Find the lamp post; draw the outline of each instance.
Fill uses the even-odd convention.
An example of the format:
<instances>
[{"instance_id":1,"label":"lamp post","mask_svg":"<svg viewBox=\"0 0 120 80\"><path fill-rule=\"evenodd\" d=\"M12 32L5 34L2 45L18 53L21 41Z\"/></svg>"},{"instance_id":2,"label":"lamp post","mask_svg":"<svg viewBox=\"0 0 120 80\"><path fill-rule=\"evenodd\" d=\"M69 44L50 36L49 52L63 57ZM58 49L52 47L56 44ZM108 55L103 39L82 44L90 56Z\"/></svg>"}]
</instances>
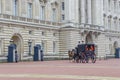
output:
<instances>
[{"instance_id":1,"label":"lamp post","mask_svg":"<svg viewBox=\"0 0 120 80\"><path fill-rule=\"evenodd\" d=\"M29 55L31 55L31 50L32 40L29 39L28 41L29 51Z\"/></svg>"}]
</instances>

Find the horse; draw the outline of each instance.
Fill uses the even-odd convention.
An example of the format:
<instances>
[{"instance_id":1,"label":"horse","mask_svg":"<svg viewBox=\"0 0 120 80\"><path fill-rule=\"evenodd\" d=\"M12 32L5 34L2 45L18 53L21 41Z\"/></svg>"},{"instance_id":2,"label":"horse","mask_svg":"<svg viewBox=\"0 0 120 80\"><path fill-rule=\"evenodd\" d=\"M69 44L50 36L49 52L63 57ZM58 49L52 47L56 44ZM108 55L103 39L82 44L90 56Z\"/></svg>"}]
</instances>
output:
<instances>
[{"instance_id":1,"label":"horse","mask_svg":"<svg viewBox=\"0 0 120 80\"><path fill-rule=\"evenodd\" d=\"M74 56L74 51L69 51L71 50L68 51L69 61L75 59L73 58Z\"/></svg>"}]
</instances>

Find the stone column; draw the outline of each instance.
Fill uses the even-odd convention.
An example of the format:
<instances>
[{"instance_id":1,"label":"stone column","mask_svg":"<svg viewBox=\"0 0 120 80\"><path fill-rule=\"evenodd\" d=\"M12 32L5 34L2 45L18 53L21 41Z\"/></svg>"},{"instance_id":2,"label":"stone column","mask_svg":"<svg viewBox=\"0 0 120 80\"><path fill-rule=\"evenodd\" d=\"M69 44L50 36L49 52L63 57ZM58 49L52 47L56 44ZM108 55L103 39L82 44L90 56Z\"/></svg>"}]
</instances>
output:
<instances>
[{"instance_id":1,"label":"stone column","mask_svg":"<svg viewBox=\"0 0 120 80\"><path fill-rule=\"evenodd\" d=\"M111 1L111 6L112 4L111 8L111 12L114 13L115 9L114 11L114 1L115 0Z\"/></svg>"},{"instance_id":2,"label":"stone column","mask_svg":"<svg viewBox=\"0 0 120 80\"><path fill-rule=\"evenodd\" d=\"M21 0L21 6L22 4L21 9L21 16L23 17L27 17L27 1L25 0Z\"/></svg>"},{"instance_id":3,"label":"stone column","mask_svg":"<svg viewBox=\"0 0 120 80\"><path fill-rule=\"evenodd\" d=\"M36 7L35 1L33 1L32 8L32 18L35 18L35 13L37 13L35 9L35 5Z\"/></svg>"},{"instance_id":4,"label":"stone column","mask_svg":"<svg viewBox=\"0 0 120 80\"><path fill-rule=\"evenodd\" d=\"M0 14L2 11L2 1L0 0Z\"/></svg>"},{"instance_id":5,"label":"stone column","mask_svg":"<svg viewBox=\"0 0 120 80\"><path fill-rule=\"evenodd\" d=\"M76 8L75 7L75 1L73 0L65 0L65 10L66 8L65 13L66 20L71 22L75 22L75 15L76 17L75 12Z\"/></svg>"},{"instance_id":6,"label":"stone column","mask_svg":"<svg viewBox=\"0 0 120 80\"><path fill-rule=\"evenodd\" d=\"M18 0L18 16L21 16L21 8L22 10L21 6L23 5L21 0Z\"/></svg>"},{"instance_id":7,"label":"stone column","mask_svg":"<svg viewBox=\"0 0 120 80\"><path fill-rule=\"evenodd\" d=\"M5 0L1 0L1 11L4 15L5 11Z\"/></svg>"},{"instance_id":8,"label":"stone column","mask_svg":"<svg viewBox=\"0 0 120 80\"><path fill-rule=\"evenodd\" d=\"M87 8L88 12L88 24L91 24L91 0L88 0L88 5L87 3L88 6L88 10Z\"/></svg>"},{"instance_id":9,"label":"stone column","mask_svg":"<svg viewBox=\"0 0 120 80\"><path fill-rule=\"evenodd\" d=\"M81 23L85 23L85 0L81 0L81 5L80 3L81 7Z\"/></svg>"},{"instance_id":10,"label":"stone column","mask_svg":"<svg viewBox=\"0 0 120 80\"><path fill-rule=\"evenodd\" d=\"M5 11L5 15L6 14L12 15L12 2L14 1L10 0L4 0Z\"/></svg>"},{"instance_id":11,"label":"stone column","mask_svg":"<svg viewBox=\"0 0 120 80\"><path fill-rule=\"evenodd\" d=\"M95 25L103 26L103 0L95 0L94 4L95 2L95 13L94 11L95 15L92 15L96 17L95 18L94 22L95 20Z\"/></svg>"}]
</instances>

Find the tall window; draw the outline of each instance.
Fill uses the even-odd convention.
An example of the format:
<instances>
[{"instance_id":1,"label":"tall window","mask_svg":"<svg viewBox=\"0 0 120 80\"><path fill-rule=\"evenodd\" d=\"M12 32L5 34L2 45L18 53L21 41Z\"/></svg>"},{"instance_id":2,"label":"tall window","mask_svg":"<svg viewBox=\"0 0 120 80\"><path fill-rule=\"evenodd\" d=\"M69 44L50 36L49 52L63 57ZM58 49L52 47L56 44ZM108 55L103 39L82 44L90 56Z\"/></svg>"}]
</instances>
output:
<instances>
[{"instance_id":1,"label":"tall window","mask_svg":"<svg viewBox=\"0 0 120 80\"><path fill-rule=\"evenodd\" d=\"M13 14L14 16L18 16L18 0L13 0Z\"/></svg>"},{"instance_id":2,"label":"tall window","mask_svg":"<svg viewBox=\"0 0 120 80\"><path fill-rule=\"evenodd\" d=\"M65 5L63 1L62 4L62 10L65 10Z\"/></svg>"},{"instance_id":3,"label":"tall window","mask_svg":"<svg viewBox=\"0 0 120 80\"><path fill-rule=\"evenodd\" d=\"M104 24L103 23L104 27L106 27L106 23L105 20L106 22L105 18L106 17L103 18Z\"/></svg>"},{"instance_id":4,"label":"tall window","mask_svg":"<svg viewBox=\"0 0 120 80\"><path fill-rule=\"evenodd\" d=\"M108 29L111 30L111 18L108 18Z\"/></svg>"},{"instance_id":5,"label":"tall window","mask_svg":"<svg viewBox=\"0 0 120 80\"><path fill-rule=\"evenodd\" d=\"M65 15L63 13L62 15L62 21L66 20L65 19Z\"/></svg>"},{"instance_id":6,"label":"tall window","mask_svg":"<svg viewBox=\"0 0 120 80\"><path fill-rule=\"evenodd\" d=\"M41 20L45 20L45 6L40 6L40 18Z\"/></svg>"},{"instance_id":7,"label":"tall window","mask_svg":"<svg viewBox=\"0 0 120 80\"><path fill-rule=\"evenodd\" d=\"M114 1L114 12L118 11L117 10L117 4L115 0Z\"/></svg>"},{"instance_id":8,"label":"tall window","mask_svg":"<svg viewBox=\"0 0 120 80\"><path fill-rule=\"evenodd\" d=\"M120 19L119 22L119 27L118 25L119 29L118 29L120 32Z\"/></svg>"},{"instance_id":9,"label":"tall window","mask_svg":"<svg viewBox=\"0 0 120 80\"><path fill-rule=\"evenodd\" d=\"M111 8L111 0L108 0L108 9L110 12Z\"/></svg>"},{"instance_id":10,"label":"tall window","mask_svg":"<svg viewBox=\"0 0 120 80\"><path fill-rule=\"evenodd\" d=\"M0 56L2 53L1 48L2 50L2 43L0 39Z\"/></svg>"},{"instance_id":11,"label":"tall window","mask_svg":"<svg viewBox=\"0 0 120 80\"><path fill-rule=\"evenodd\" d=\"M44 54L46 52L45 48L46 50L45 46L46 48L45 43L45 41L42 41L42 49Z\"/></svg>"},{"instance_id":12,"label":"tall window","mask_svg":"<svg viewBox=\"0 0 120 80\"><path fill-rule=\"evenodd\" d=\"M56 53L56 43L57 42L53 41L53 53Z\"/></svg>"},{"instance_id":13,"label":"tall window","mask_svg":"<svg viewBox=\"0 0 120 80\"><path fill-rule=\"evenodd\" d=\"M52 21L56 21L56 9L54 7L52 10Z\"/></svg>"},{"instance_id":14,"label":"tall window","mask_svg":"<svg viewBox=\"0 0 120 80\"><path fill-rule=\"evenodd\" d=\"M105 0L103 0L103 9L105 12Z\"/></svg>"},{"instance_id":15,"label":"tall window","mask_svg":"<svg viewBox=\"0 0 120 80\"><path fill-rule=\"evenodd\" d=\"M120 0L119 3L119 7L118 11L120 14Z\"/></svg>"},{"instance_id":16,"label":"tall window","mask_svg":"<svg viewBox=\"0 0 120 80\"><path fill-rule=\"evenodd\" d=\"M2 12L2 8L1 10L2 5L2 1L0 0L0 13Z\"/></svg>"},{"instance_id":17,"label":"tall window","mask_svg":"<svg viewBox=\"0 0 120 80\"><path fill-rule=\"evenodd\" d=\"M117 29L117 19L114 19L114 30Z\"/></svg>"},{"instance_id":18,"label":"tall window","mask_svg":"<svg viewBox=\"0 0 120 80\"><path fill-rule=\"evenodd\" d=\"M28 3L28 18L32 18L32 3Z\"/></svg>"}]
</instances>

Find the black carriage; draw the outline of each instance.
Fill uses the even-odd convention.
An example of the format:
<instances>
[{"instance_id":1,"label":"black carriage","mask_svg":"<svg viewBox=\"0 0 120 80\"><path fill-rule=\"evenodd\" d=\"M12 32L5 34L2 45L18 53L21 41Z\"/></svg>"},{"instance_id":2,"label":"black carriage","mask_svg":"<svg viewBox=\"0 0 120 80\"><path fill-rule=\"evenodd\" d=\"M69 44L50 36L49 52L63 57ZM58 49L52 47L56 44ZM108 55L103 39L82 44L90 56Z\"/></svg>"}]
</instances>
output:
<instances>
[{"instance_id":1,"label":"black carriage","mask_svg":"<svg viewBox=\"0 0 120 80\"><path fill-rule=\"evenodd\" d=\"M91 58L92 63L95 63L96 61L95 47L95 44L81 44L79 45L75 48L76 50L77 55L76 53L74 57L76 61L76 62L80 62L79 61L83 63L86 63L84 62L88 63Z\"/></svg>"}]
</instances>

